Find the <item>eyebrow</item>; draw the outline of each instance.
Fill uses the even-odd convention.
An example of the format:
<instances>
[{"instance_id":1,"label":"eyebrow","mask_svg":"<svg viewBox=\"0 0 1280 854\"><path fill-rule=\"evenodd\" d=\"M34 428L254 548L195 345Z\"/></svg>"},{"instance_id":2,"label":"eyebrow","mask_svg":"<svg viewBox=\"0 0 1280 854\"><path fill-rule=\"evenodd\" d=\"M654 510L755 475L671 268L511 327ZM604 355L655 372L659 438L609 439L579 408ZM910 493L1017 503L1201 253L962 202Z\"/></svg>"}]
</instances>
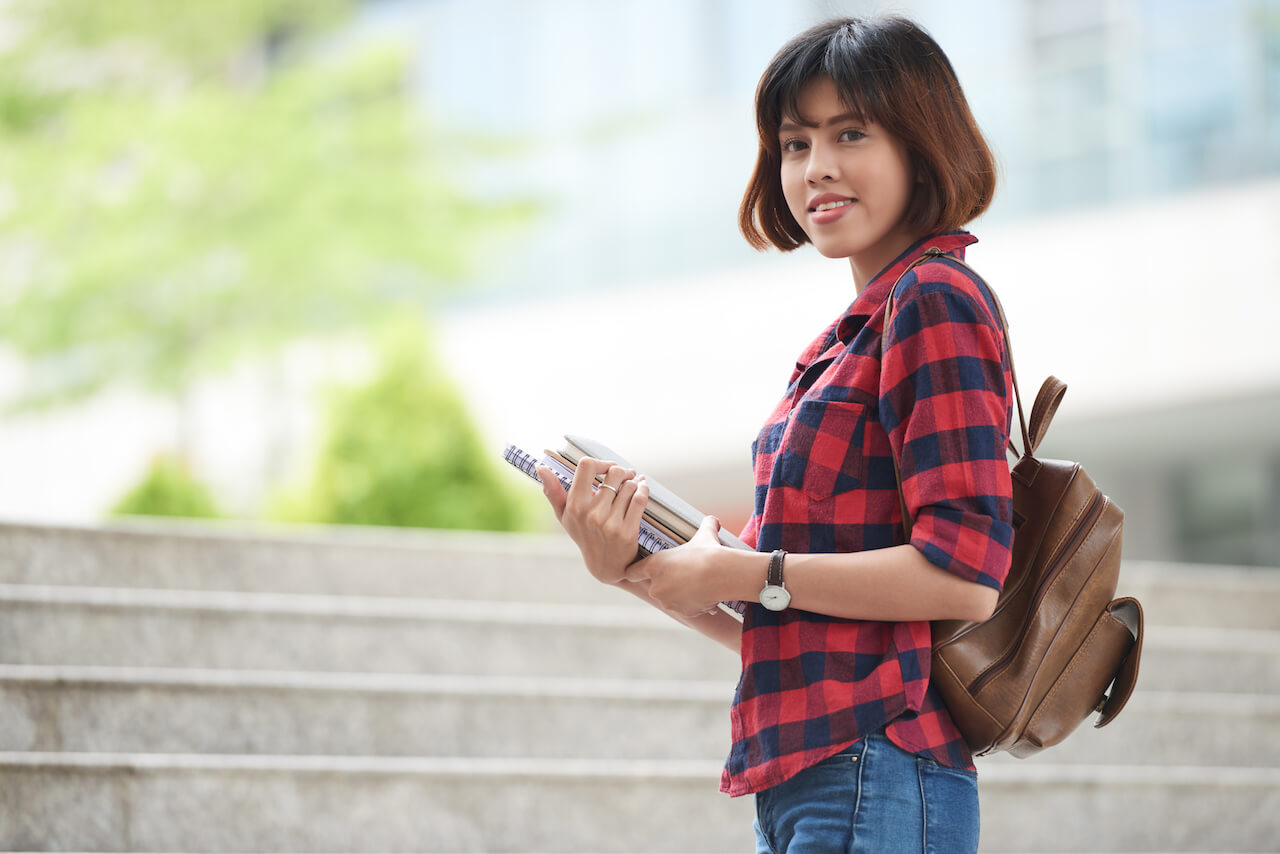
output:
<instances>
[{"instance_id":1,"label":"eyebrow","mask_svg":"<svg viewBox=\"0 0 1280 854\"><path fill-rule=\"evenodd\" d=\"M802 127L814 129L821 127L819 123L811 122L798 118L781 121L778 128L779 132L797 130ZM827 119L824 124L828 126L846 123L851 121L858 122L865 122L866 118L856 111L849 111Z\"/></svg>"}]
</instances>

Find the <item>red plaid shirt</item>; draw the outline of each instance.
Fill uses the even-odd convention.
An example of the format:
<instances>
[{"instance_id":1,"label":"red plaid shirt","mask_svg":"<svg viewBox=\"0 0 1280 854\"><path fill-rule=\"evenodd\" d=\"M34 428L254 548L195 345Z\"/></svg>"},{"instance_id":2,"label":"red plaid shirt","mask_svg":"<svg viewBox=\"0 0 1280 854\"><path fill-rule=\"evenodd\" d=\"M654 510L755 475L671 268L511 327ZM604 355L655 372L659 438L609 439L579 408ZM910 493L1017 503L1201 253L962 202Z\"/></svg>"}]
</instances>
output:
<instances>
[{"instance_id":1,"label":"red plaid shirt","mask_svg":"<svg viewBox=\"0 0 1280 854\"><path fill-rule=\"evenodd\" d=\"M963 266L940 259L922 263L903 278L896 291L893 327L884 333L884 313L889 290L909 264L931 246L958 257L977 239L961 230L917 243L871 281L855 300L800 356L785 395L753 443L756 502L742 538L763 553L779 548L798 553L852 552L890 547L904 542L892 454L899 459L906 505L914 520L911 543L932 563L963 578L999 589L1009 569L1012 538L1012 490L1005 450L1011 418L1012 380L994 303ZM733 746L722 778L722 790L736 796L772 787L881 727L896 745L949 766L973 768L971 754L936 692L929 689L930 627L928 622L850 621L791 608L777 613L750 602L745 612L741 650L743 669L731 714Z\"/></svg>"}]
</instances>

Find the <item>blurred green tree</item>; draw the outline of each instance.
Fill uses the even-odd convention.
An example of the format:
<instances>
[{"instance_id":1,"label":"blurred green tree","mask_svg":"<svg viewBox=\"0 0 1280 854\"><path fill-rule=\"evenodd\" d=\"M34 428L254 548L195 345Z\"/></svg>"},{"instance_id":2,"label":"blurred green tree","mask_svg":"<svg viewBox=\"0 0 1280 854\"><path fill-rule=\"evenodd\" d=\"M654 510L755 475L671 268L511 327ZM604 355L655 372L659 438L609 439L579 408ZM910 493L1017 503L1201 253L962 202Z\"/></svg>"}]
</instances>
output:
<instances>
[{"instance_id":1,"label":"blurred green tree","mask_svg":"<svg viewBox=\"0 0 1280 854\"><path fill-rule=\"evenodd\" d=\"M510 493L499 477L496 456L485 447L472 427L459 397L435 365L423 324L403 319L384 326L379 341L379 360L373 376L367 383L331 388L320 451L308 476L278 499L272 514L285 521L504 530L524 527L530 508Z\"/></svg>"},{"instance_id":2,"label":"blurred green tree","mask_svg":"<svg viewBox=\"0 0 1280 854\"><path fill-rule=\"evenodd\" d=\"M128 492L110 511L115 515L151 515L212 518L222 515L207 487L195 480L184 461L170 455L162 455L153 460L141 482Z\"/></svg>"},{"instance_id":3,"label":"blurred green tree","mask_svg":"<svg viewBox=\"0 0 1280 854\"><path fill-rule=\"evenodd\" d=\"M0 74L4 229L0 257L8 261L0 298L0 334L31 361L33 381L21 401L28 406L79 399L121 380L135 380L165 394L180 394L193 380L246 357L264 355L296 337L344 330L405 303L422 305L433 287L458 279L483 221L514 212L480 209L452 190L434 166L405 90L405 57L389 48L337 55L285 46L347 3L250 0L185 5L179 15L166 0L45 0L13 7L27 27Z\"/></svg>"},{"instance_id":4,"label":"blurred green tree","mask_svg":"<svg viewBox=\"0 0 1280 854\"><path fill-rule=\"evenodd\" d=\"M353 0L223 0L175 5L169 0L8 0L0 9L6 41L0 48L0 296L0 340L20 354L27 368L25 388L12 407L29 408L77 402L111 385L130 383L169 397L183 410L197 381L249 359L265 365L289 342L366 328L393 312L423 313L441 289L463 278L484 235L527 221L530 205L478 205L451 187L431 146L429 129L409 100L406 51L391 44L356 48L336 37L335 25L350 16ZM176 439L180 457L191 439L185 433Z\"/></svg>"}]
</instances>

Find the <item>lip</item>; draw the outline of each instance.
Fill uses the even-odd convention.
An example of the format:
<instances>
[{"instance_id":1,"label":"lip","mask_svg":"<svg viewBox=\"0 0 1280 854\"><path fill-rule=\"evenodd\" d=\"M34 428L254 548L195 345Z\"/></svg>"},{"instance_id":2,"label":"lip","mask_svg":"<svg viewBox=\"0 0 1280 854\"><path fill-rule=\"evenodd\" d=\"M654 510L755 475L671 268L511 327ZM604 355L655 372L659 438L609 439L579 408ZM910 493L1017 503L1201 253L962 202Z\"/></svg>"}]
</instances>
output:
<instances>
[{"instance_id":1,"label":"lip","mask_svg":"<svg viewBox=\"0 0 1280 854\"><path fill-rule=\"evenodd\" d=\"M807 208L810 220L817 225L822 225L835 222L856 206L857 198L829 193L824 193L816 196L808 201ZM853 203L829 210L821 211L815 210L820 204L847 201Z\"/></svg>"}]
</instances>

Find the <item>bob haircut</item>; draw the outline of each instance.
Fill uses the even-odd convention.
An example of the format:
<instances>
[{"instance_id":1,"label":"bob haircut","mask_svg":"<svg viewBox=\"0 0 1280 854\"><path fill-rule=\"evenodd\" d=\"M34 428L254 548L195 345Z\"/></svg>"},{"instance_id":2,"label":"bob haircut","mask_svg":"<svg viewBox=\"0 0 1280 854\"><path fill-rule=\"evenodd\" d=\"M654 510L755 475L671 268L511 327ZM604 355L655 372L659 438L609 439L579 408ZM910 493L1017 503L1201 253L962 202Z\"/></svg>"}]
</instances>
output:
<instances>
[{"instance_id":1,"label":"bob haircut","mask_svg":"<svg viewBox=\"0 0 1280 854\"><path fill-rule=\"evenodd\" d=\"M913 22L896 17L869 19L838 18L815 26L786 43L766 68L756 91L756 112L759 147L756 165L739 210L739 226L746 240L758 250L773 246L788 252L810 241L789 210L781 187L779 124L786 118L799 118L798 102L802 88L821 75L831 78L846 106L865 120L877 122L905 147L912 171L918 178L905 214L907 224L921 236L957 229L984 212L992 200L996 182L994 157L974 119L949 60L931 36Z\"/></svg>"}]
</instances>

